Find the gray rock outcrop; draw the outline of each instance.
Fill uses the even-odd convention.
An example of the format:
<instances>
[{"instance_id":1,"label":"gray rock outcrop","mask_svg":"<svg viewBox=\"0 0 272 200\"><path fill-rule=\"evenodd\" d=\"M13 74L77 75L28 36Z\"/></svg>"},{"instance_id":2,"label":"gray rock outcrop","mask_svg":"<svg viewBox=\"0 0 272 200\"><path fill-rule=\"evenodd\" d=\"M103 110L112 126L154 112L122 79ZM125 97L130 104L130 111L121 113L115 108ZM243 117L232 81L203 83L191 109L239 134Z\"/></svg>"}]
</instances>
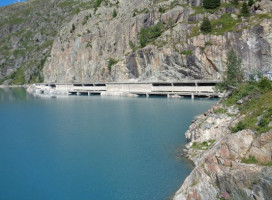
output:
<instances>
[{"instance_id":1,"label":"gray rock outcrop","mask_svg":"<svg viewBox=\"0 0 272 200\"><path fill-rule=\"evenodd\" d=\"M264 72L272 70L272 57L271 53L272 45L272 17L271 12L272 2L267 0L255 3L251 8L252 16L248 18L238 17L240 10L225 0L220 1L225 4L212 12L201 9L202 0L192 0L188 1L180 0L161 1L147 0L107 0L96 6L96 1L92 0L69 1L65 0L54 1L48 0L32 0L26 2L13 5L0 9L0 84L17 84L39 82L82 82L127 81L131 80L138 81L179 81L185 79L220 79L225 69L226 55L230 48L234 48L242 59L242 65L246 74L256 69ZM140 44L139 34L142 29L152 27L159 23L163 24L163 31L145 45ZM209 34L202 34L199 28L204 16L208 17L213 22L213 31ZM117 16L112 16L115 9Z\"/></svg>"},{"instance_id":2,"label":"gray rock outcrop","mask_svg":"<svg viewBox=\"0 0 272 200\"><path fill-rule=\"evenodd\" d=\"M271 162L272 142L272 130L268 132L257 135L252 130L244 130L231 135L229 128L237 123L237 119L243 117L238 113L231 115L228 113L215 113L214 111L222 108L222 104L217 104L206 113L197 117L186 133L187 140L191 142L188 145L188 156L194 163L196 167L186 179L181 187L176 193L174 200L184 200L193 199L197 200L216 199L232 199L239 200L250 199L267 200L272 198L272 167L256 164L245 164L241 160L254 157L258 162L263 164ZM216 141L204 150L195 144L203 145L205 141Z\"/></svg>"},{"instance_id":3,"label":"gray rock outcrop","mask_svg":"<svg viewBox=\"0 0 272 200\"><path fill-rule=\"evenodd\" d=\"M127 81L132 79L139 81L171 80L196 79L220 79L225 68L226 54L230 48L234 48L243 60L242 65L247 74L253 70L268 71L272 69L272 57L271 53L272 45L272 18L260 18L258 13L250 19L237 20L233 30L229 31L204 35L193 31L199 26L204 15L196 13L194 9L184 5L183 0L174 5L172 0L164 4L160 4L153 1L133 1L123 0L117 5L114 0L111 4L100 6L96 12L89 10L81 12L62 28L57 38L54 42L51 54L46 63L44 69L45 82L78 82L101 81ZM160 22L166 27L162 35L145 47L140 47L138 35L142 28L151 27ZM210 19L217 20L226 13L231 12L239 15L239 10L234 9L230 11L223 8L212 14L206 13ZM109 59L113 59L117 62L109 67ZM114 8L118 12L117 17L112 16ZM158 11L161 6L167 10L163 13ZM76 30L70 31L74 23ZM262 9L263 5L257 7L257 11ZM272 3L267 1L268 6Z\"/></svg>"}]
</instances>

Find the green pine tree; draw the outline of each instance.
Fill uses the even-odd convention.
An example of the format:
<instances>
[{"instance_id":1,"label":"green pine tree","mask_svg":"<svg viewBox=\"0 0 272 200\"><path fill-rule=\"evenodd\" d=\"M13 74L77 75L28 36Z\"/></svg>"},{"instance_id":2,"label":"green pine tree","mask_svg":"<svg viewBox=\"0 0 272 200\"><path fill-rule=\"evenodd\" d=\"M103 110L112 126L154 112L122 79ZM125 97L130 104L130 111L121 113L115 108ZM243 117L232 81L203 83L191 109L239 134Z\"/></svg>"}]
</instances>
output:
<instances>
[{"instance_id":1,"label":"green pine tree","mask_svg":"<svg viewBox=\"0 0 272 200\"><path fill-rule=\"evenodd\" d=\"M112 12L112 16L114 19L117 15L117 12L114 8L113 14Z\"/></svg>"},{"instance_id":2,"label":"green pine tree","mask_svg":"<svg viewBox=\"0 0 272 200\"><path fill-rule=\"evenodd\" d=\"M232 48L227 54L226 70L224 73L223 79L222 83L218 84L217 87L220 91L228 90L232 90L236 88L237 88L238 85L242 83L244 79L244 75L243 71L241 67L241 58L238 57L236 53Z\"/></svg>"},{"instance_id":3,"label":"green pine tree","mask_svg":"<svg viewBox=\"0 0 272 200\"><path fill-rule=\"evenodd\" d=\"M248 17L250 15L247 3L245 2L244 2L241 9L241 15L245 17Z\"/></svg>"},{"instance_id":4,"label":"green pine tree","mask_svg":"<svg viewBox=\"0 0 272 200\"><path fill-rule=\"evenodd\" d=\"M72 29L71 27L70 33L73 33L75 29L75 25L73 23L72 25Z\"/></svg>"},{"instance_id":5,"label":"green pine tree","mask_svg":"<svg viewBox=\"0 0 272 200\"><path fill-rule=\"evenodd\" d=\"M232 4L235 5L239 5L239 0L232 0Z\"/></svg>"},{"instance_id":6,"label":"green pine tree","mask_svg":"<svg viewBox=\"0 0 272 200\"><path fill-rule=\"evenodd\" d=\"M206 17L205 16L201 25L200 30L205 33L208 33L212 31L212 27L210 22L208 18Z\"/></svg>"},{"instance_id":7,"label":"green pine tree","mask_svg":"<svg viewBox=\"0 0 272 200\"><path fill-rule=\"evenodd\" d=\"M203 7L207 9L212 9L216 8L220 6L220 0L203 0Z\"/></svg>"},{"instance_id":8,"label":"green pine tree","mask_svg":"<svg viewBox=\"0 0 272 200\"><path fill-rule=\"evenodd\" d=\"M249 0L248 2L248 6L252 7L251 6L255 3L254 2L253 0Z\"/></svg>"}]
</instances>

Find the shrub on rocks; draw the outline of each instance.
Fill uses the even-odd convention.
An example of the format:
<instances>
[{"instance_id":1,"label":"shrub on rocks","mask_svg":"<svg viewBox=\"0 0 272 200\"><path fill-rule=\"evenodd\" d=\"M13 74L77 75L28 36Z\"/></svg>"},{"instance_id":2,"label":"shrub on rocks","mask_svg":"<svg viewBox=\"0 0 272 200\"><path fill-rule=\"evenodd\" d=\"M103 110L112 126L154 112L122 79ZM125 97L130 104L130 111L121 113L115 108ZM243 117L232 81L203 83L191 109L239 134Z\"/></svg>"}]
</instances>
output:
<instances>
[{"instance_id":1,"label":"shrub on rocks","mask_svg":"<svg viewBox=\"0 0 272 200\"><path fill-rule=\"evenodd\" d=\"M112 15L113 19L114 18L117 16L117 12L114 8Z\"/></svg>"},{"instance_id":2,"label":"shrub on rocks","mask_svg":"<svg viewBox=\"0 0 272 200\"><path fill-rule=\"evenodd\" d=\"M254 2L253 0L249 0L248 2L248 6L252 7L251 6L255 3Z\"/></svg>"},{"instance_id":3,"label":"shrub on rocks","mask_svg":"<svg viewBox=\"0 0 272 200\"><path fill-rule=\"evenodd\" d=\"M210 22L208 18L206 16L203 20L203 21L201 25L200 30L204 33L208 33L212 31L212 27Z\"/></svg>"},{"instance_id":4,"label":"shrub on rocks","mask_svg":"<svg viewBox=\"0 0 272 200\"><path fill-rule=\"evenodd\" d=\"M220 6L220 0L203 0L203 7L207 9L212 9L216 8Z\"/></svg>"},{"instance_id":5,"label":"shrub on rocks","mask_svg":"<svg viewBox=\"0 0 272 200\"><path fill-rule=\"evenodd\" d=\"M147 28L142 28L138 35L138 37L140 44L141 47L144 47L149 43L153 41L161 35L161 34L164 30L165 29L163 24L161 23L159 23L151 27Z\"/></svg>"},{"instance_id":6,"label":"shrub on rocks","mask_svg":"<svg viewBox=\"0 0 272 200\"><path fill-rule=\"evenodd\" d=\"M248 7L248 4L245 2L244 2L241 9L241 15L245 17L248 17L250 15Z\"/></svg>"},{"instance_id":7,"label":"shrub on rocks","mask_svg":"<svg viewBox=\"0 0 272 200\"><path fill-rule=\"evenodd\" d=\"M233 0L232 3L234 5L239 5L239 0Z\"/></svg>"}]
</instances>

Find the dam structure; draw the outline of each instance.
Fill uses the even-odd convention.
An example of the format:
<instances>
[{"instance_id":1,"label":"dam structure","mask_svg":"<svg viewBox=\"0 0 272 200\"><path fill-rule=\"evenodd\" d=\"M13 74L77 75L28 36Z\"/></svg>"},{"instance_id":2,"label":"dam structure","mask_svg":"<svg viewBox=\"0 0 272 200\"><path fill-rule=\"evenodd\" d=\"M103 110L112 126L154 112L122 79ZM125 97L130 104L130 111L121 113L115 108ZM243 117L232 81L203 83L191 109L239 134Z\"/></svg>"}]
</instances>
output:
<instances>
[{"instance_id":1,"label":"dam structure","mask_svg":"<svg viewBox=\"0 0 272 200\"><path fill-rule=\"evenodd\" d=\"M152 96L165 96L169 98L190 97L192 98L197 97L218 97L219 95L215 90L215 85L220 81L200 80L189 80L191 81L175 82L120 82L98 83L42 83L33 85L36 94L49 94L53 96L61 94L64 95L85 95L92 96L90 95L113 96L143 96L147 97Z\"/></svg>"}]
</instances>

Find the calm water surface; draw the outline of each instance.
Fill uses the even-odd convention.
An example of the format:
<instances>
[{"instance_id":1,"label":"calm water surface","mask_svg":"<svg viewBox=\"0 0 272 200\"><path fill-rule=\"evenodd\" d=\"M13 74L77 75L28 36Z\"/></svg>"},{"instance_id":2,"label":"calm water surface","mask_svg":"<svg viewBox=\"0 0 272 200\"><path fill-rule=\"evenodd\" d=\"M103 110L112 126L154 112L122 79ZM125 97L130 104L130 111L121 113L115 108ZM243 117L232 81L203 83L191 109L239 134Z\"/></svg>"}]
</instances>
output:
<instances>
[{"instance_id":1,"label":"calm water surface","mask_svg":"<svg viewBox=\"0 0 272 200\"><path fill-rule=\"evenodd\" d=\"M178 151L186 141L184 134L194 116L207 110L217 100L149 98L138 98L74 97L53 99L49 98L39 98L26 94L23 89L0 89L0 184L0 199L7 200L152 200L168 200L180 186L192 169L191 163L178 157Z\"/></svg>"}]
</instances>

